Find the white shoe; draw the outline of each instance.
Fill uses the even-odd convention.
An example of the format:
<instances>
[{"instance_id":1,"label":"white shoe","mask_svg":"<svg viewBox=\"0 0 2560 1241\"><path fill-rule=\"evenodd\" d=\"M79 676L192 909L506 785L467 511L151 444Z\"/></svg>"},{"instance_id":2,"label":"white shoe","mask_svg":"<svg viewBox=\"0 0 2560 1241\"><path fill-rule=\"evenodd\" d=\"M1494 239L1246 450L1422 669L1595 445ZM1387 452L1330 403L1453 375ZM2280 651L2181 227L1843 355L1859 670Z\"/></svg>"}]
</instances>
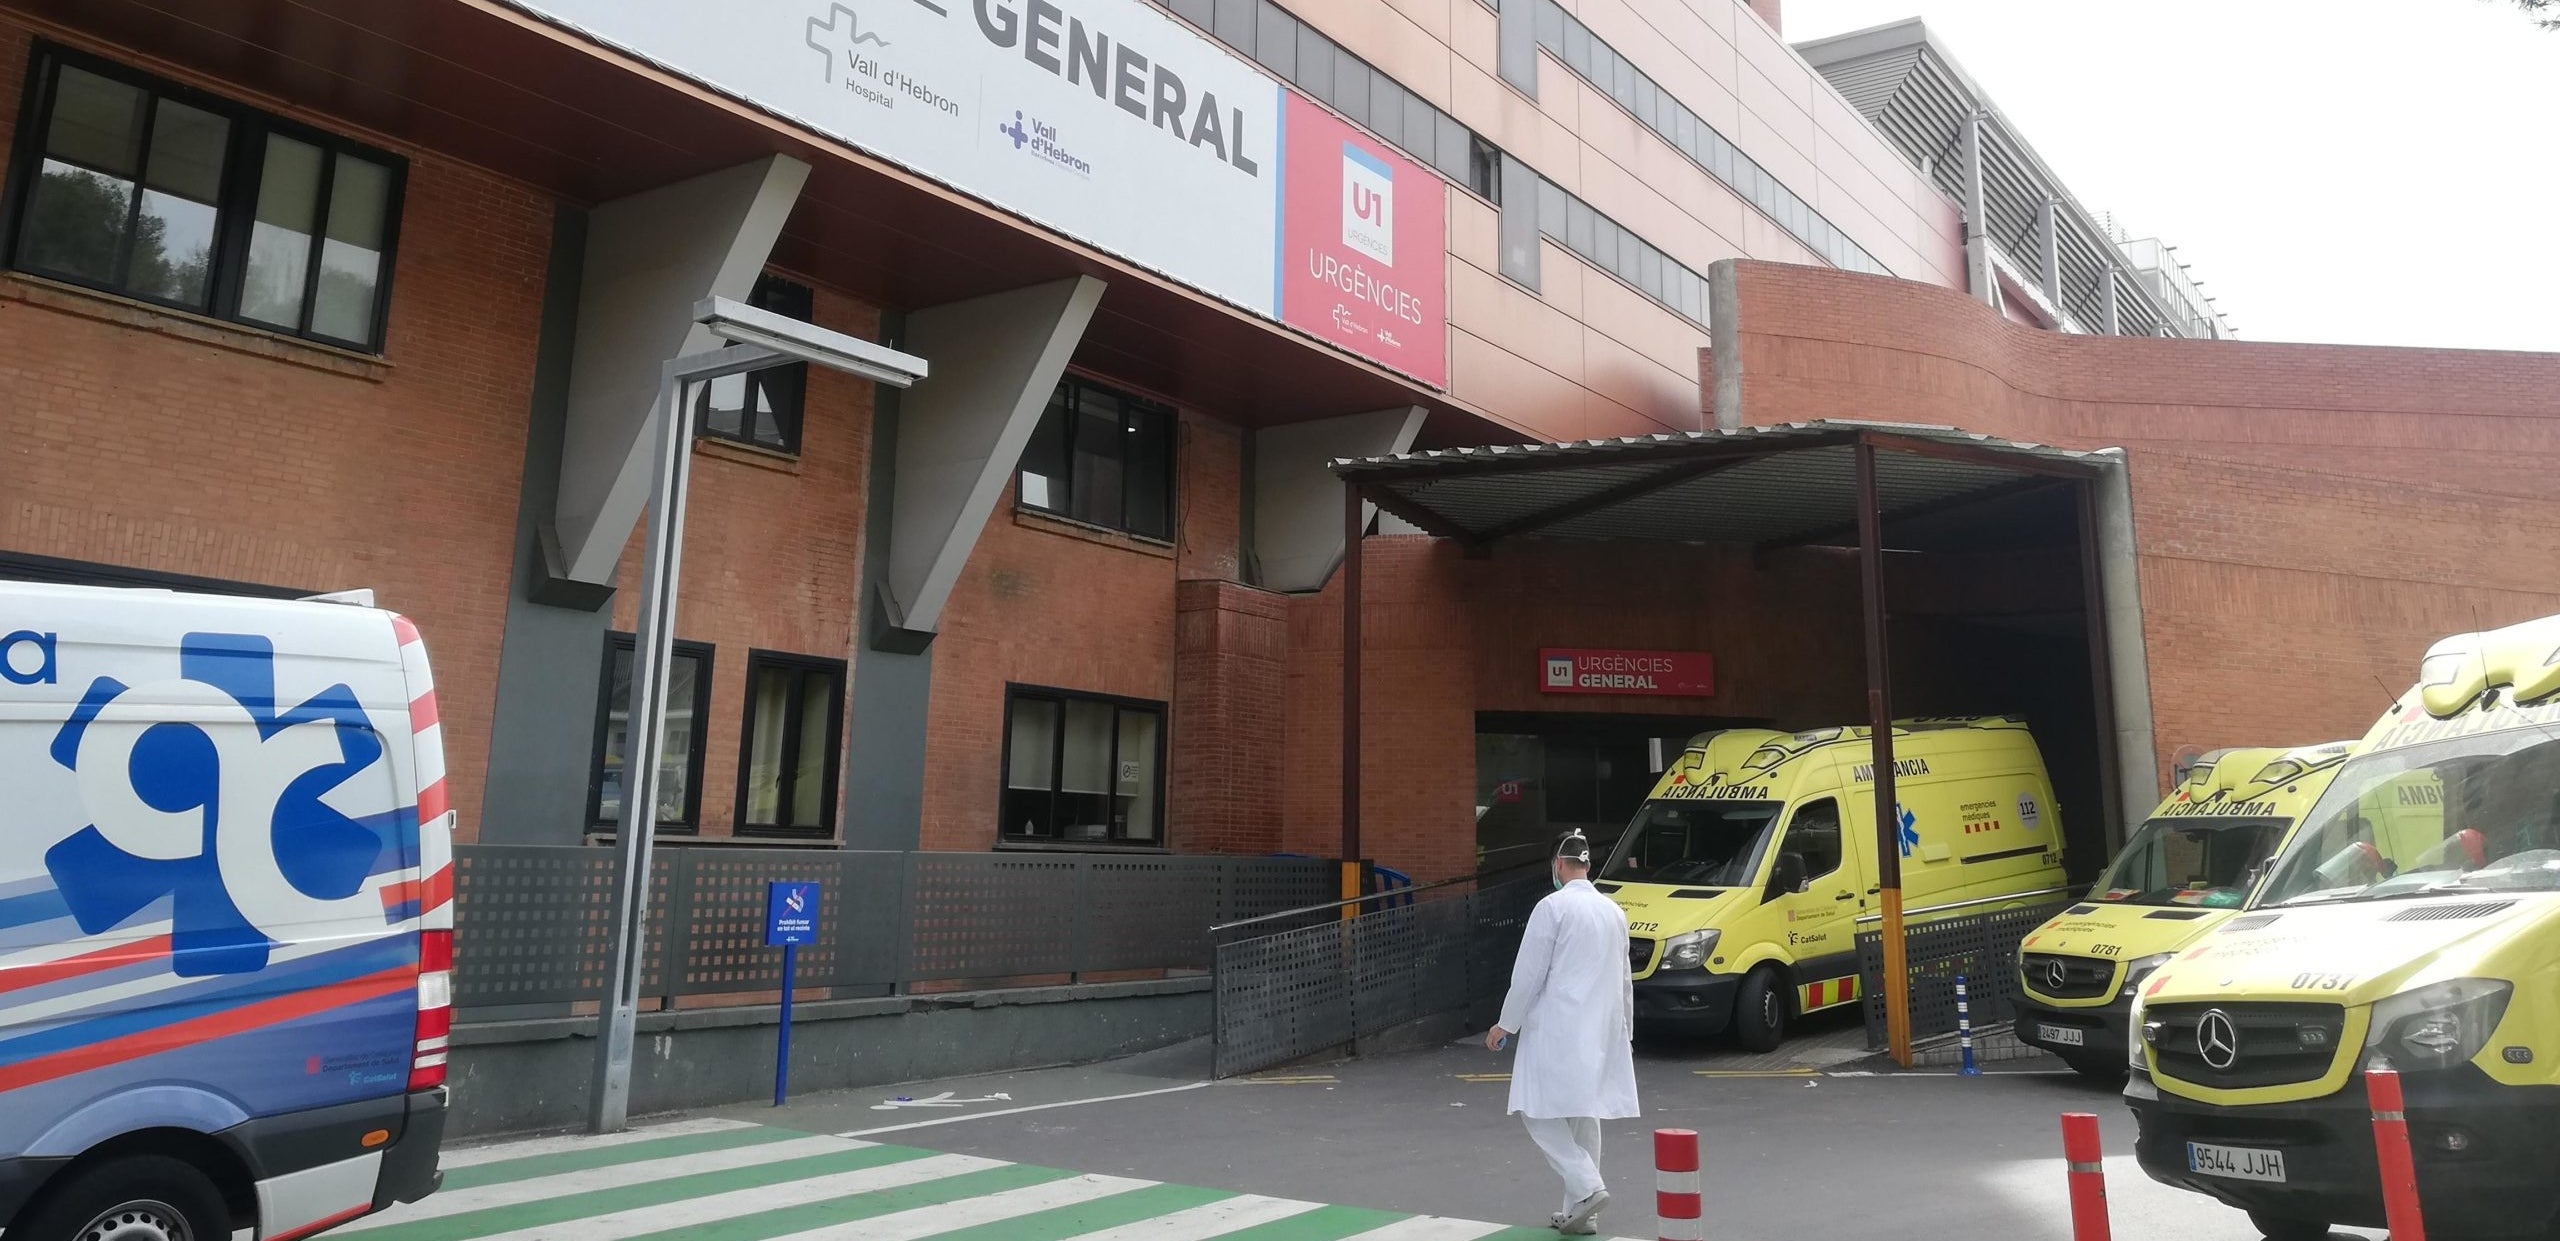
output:
<instances>
[{"instance_id":1,"label":"white shoe","mask_svg":"<svg viewBox=\"0 0 2560 1241\"><path fill-rule=\"evenodd\" d=\"M1568 1235L1597 1235L1596 1217L1611 1199L1605 1188L1596 1191L1590 1196L1575 1205L1571 1211L1564 1216L1557 1226L1560 1233Z\"/></svg>"}]
</instances>

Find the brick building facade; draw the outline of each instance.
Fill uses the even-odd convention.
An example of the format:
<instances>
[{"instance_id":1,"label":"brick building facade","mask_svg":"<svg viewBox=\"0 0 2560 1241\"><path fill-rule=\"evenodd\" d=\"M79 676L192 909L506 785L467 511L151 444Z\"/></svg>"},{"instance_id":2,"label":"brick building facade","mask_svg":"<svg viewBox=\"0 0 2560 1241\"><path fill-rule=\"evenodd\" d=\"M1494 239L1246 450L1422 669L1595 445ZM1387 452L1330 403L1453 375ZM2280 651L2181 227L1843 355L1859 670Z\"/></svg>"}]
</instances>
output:
<instances>
[{"instance_id":1,"label":"brick building facade","mask_svg":"<svg viewBox=\"0 0 2560 1241\"><path fill-rule=\"evenodd\" d=\"M891 345L963 336L910 393L813 369L786 442L696 442L678 636L709 658L683 756L689 838L948 851L1024 847L1331 855L1338 845L1340 697L1339 498L1321 462L1408 448L1855 418L1916 422L2129 454L2158 749L2305 741L2352 733L2434 635L2560 610L2548 570L2560 490L2535 463L2560 448L2553 357L2106 338L2027 329L1962 293L1961 215L1778 39L1766 0L1584 0L1577 19L1628 74L1604 87L1555 49L1528 48L1526 88L1493 13L1474 3L1275 5L1301 39L1290 63L1207 37L1419 160L1446 202L1447 383L1419 380L540 17L538 5L412 0L351 18L257 0L220 0L183 27L160 0L0 1L0 155L11 172L8 255L27 223L27 185L68 140L20 120L56 50L197 102L360 145L402 168L379 348L354 348L8 263L0 288L0 573L302 592L364 587L417 621L433 646L463 838L521 844L593 840L608 791L612 641L633 628L641 532L597 513L642 424L599 386L600 358L664 359L704 292L743 299L760 271L806 290L814 324ZM1822 549L1509 544L1484 557L1386 525L1367 545L1367 853L1423 878L1466 872L1477 860L1489 737L1632 738L1707 722L1842 723L1860 714L1855 566ZM1023 489L1067 383L1162 409L1163 520L1086 521ZM1707 700L1548 699L1529 679L1537 649L1553 645L1711 651L1719 686ZM993 507L943 513L916 444L956 413L936 380L1020 365L1029 402L970 459ZM1934 631L1941 581L1897 583L1914 700L1959 703L1975 637ZM800 830L768 822L794 714L836 739L798 764L832 796ZM904 535L937 520L957 569L931 628L911 630ZM1023 711L1105 712L1117 762L1097 791L1054 768L1095 763ZM1303 63L1327 47L1399 100L1410 126L1321 94ZM1018 297L1082 280L1104 286L1085 321L1053 314L1061 349L1028 348ZM1014 826L1037 779L1054 802L1102 797L1105 838ZM614 317L660 255L710 271L684 297L667 275L645 332ZM2031 597L2047 566L1983 563L1973 597ZM1111 465L1132 514L1152 458L1123 447ZM258 182L233 164L232 227L248 234ZM1731 299L1733 331L1710 340L1707 288ZM673 221L674 243L628 241ZM1136 411L1114 433L1159 433Z\"/></svg>"}]
</instances>

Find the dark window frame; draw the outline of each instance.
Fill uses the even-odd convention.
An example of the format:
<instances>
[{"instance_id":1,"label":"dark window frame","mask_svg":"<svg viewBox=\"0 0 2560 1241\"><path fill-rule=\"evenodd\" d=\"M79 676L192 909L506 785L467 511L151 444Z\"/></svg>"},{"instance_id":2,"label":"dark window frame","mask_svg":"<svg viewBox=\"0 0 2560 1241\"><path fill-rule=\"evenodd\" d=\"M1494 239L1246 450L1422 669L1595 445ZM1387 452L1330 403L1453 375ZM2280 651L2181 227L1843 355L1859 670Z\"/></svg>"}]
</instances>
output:
<instances>
[{"instance_id":1,"label":"dark window frame","mask_svg":"<svg viewBox=\"0 0 2560 1241\"><path fill-rule=\"evenodd\" d=\"M735 836L803 840L833 838L838 821L849 670L847 660L752 648L748 653L736 785ZM798 673L817 672L831 675L820 805L822 822L812 827L786 823L757 825L749 819L749 800L759 675L769 668ZM787 818L795 790L796 770L793 760L802 739L802 711L786 708L776 803L778 818ZM791 687L792 708L799 707L802 684L796 677Z\"/></svg>"},{"instance_id":2,"label":"dark window frame","mask_svg":"<svg viewBox=\"0 0 2560 1241\"><path fill-rule=\"evenodd\" d=\"M1119 851L1168 852L1170 847L1166 807L1166 767L1170 730L1169 702L1017 682L1006 683L997 787L997 848L1109 852ZM1050 824L1055 828L1064 770L1065 717L1067 704L1076 700L1113 706L1112 750L1108 768L1115 776L1120 759L1120 712L1134 710L1154 713L1157 721L1152 771L1156 822L1154 838L1140 841L1118 836L1101 841L1069 841L1059 837L1028 837L1009 830L1004 804L1010 789L1016 704L1027 698L1056 703L1058 725L1051 740L1050 783Z\"/></svg>"},{"instance_id":3,"label":"dark window frame","mask_svg":"<svg viewBox=\"0 0 2560 1241\"><path fill-rule=\"evenodd\" d=\"M1035 504L1023 499L1021 480L1028 471L1026 462L1018 461L1014 474L1016 511L1114 533L1157 546L1173 547L1178 538L1181 419L1179 407L1096 379L1070 374L1062 377L1057 390L1068 394L1065 404L1045 403L1040 418L1045 422L1055 411L1064 418L1059 445L1061 472L1052 482L1055 491L1050 504ZM1074 477L1078 433L1084 421L1076 396L1087 390L1102 393L1128 406L1148 406L1161 421L1164 429L1163 535L1152 534L1135 528L1130 515L1132 469L1128 452L1133 436L1125 431L1120 441L1121 499L1118 522L1099 522L1075 516ZM1121 425L1128 426L1125 412ZM1034 440L1040 436L1035 425Z\"/></svg>"},{"instance_id":4,"label":"dark window frame","mask_svg":"<svg viewBox=\"0 0 2560 1241\"><path fill-rule=\"evenodd\" d=\"M704 781L716 650L713 644L679 639L672 645L672 655L696 659L698 668L693 704L695 725L686 761L689 769L685 803L685 821L679 823L659 822L653 825L655 836L699 836L701 832L701 801ZM608 726L614 705L612 671L617 653L632 651L636 665L636 635L625 631L607 632L600 668L586 816L590 832L617 834L625 824L601 818L601 797ZM626 772L624 795L628 802L629 784Z\"/></svg>"},{"instance_id":5,"label":"dark window frame","mask_svg":"<svg viewBox=\"0 0 2560 1241\"><path fill-rule=\"evenodd\" d=\"M737 433L714 429L710 420L711 381L697 384L694 398L696 437L797 457L804 449L809 365L803 360L743 374L744 399ZM814 325L815 297L814 287L773 271L759 274L751 289L747 305ZM769 398L781 443L768 443L754 434L758 396ZM786 299L799 305L782 304Z\"/></svg>"},{"instance_id":6,"label":"dark window frame","mask_svg":"<svg viewBox=\"0 0 2560 1241\"><path fill-rule=\"evenodd\" d=\"M384 351L410 161L366 143L307 126L251 106L41 38L31 48L0 208L0 267L94 292L298 340L379 355ZM221 117L229 124L208 269L206 307L140 293L75 274L25 265L21 260L26 207L43 164L59 71L67 66ZM288 328L241 314L241 290L262 172L266 138L272 136L309 144L322 152L322 177L313 210L312 234L298 328ZM378 164L387 170L381 250L368 338L361 341L329 335L314 328L331 196L342 154Z\"/></svg>"}]
</instances>

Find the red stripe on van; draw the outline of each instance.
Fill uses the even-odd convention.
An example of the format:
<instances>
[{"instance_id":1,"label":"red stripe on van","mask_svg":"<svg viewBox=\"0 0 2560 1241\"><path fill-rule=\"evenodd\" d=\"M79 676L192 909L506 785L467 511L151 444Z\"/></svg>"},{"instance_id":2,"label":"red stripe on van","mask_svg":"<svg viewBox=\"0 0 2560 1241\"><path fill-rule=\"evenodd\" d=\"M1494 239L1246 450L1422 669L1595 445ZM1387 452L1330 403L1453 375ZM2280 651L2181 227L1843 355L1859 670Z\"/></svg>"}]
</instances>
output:
<instances>
[{"instance_id":1,"label":"red stripe on van","mask_svg":"<svg viewBox=\"0 0 2560 1241\"><path fill-rule=\"evenodd\" d=\"M425 878L420 885L420 910L422 914L440 907L452 901L454 896L454 874L453 867L449 864Z\"/></svg>"},{"instance_id":2,"label":"red stripe on van","mask_svg":"<svg viewBox=\"0 0 2560 1241\"><path fill-rule=\"evenodd\" d=\"M0 1067L0 1093L267 1026L276 1025L329 1010L415 989L417 967L405 966L280 997Z\"/></svg>"},{"instance_id":3,"label":"red stripe on van","mask_svg":"<svg viewBox=\"0 0 2560 1241\"><path fill-rule=\"evenodd\" d=\"M65 958L16 968L0 969L0 994L99 972L122 966L167 958L172 950L172 940L168 935L128 944L120 944Z\"/></svg>"},{"instance_id":4,"label":"red stripe on van","mask_svg":"<svg viewBox=\"0 0 2560 1241\"><path fill-rule=\"evenodd\" d=\"M449 793L446 781L440 779L420 791L417 804L420 826L432 823L443 816L450 808Z\"/></svg>"},{"instance_id":5,"label":"red stripe on van","mask_svg":"<svg viewBox=\"0 0 2560 1241\"><path fill-rule=\"evenodd\" d=\"M435 692L431 691L411 702L409 710L413 733L419 733L436 726L439 720L437 699Z\"/></svg>"},{"instance_id":6,"label":"red stripe on van","mask_svg":"<svg viewBox=\"0 0 2560 1241\"><path fill-rule=\"evenodd\" d=\"M417 644L422 641L421 634L415 625L404 616L393 614L390 619L398 644L402 646Z\"/></svg>"}]
</instances>

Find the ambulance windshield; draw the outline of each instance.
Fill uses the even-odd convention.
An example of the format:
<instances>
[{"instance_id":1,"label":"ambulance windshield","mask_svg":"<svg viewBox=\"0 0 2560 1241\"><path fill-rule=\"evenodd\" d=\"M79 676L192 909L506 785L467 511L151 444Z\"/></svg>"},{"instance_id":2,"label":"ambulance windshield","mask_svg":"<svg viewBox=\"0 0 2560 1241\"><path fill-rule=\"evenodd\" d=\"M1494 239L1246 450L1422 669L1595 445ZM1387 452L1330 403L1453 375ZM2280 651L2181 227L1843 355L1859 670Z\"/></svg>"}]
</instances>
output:
<instances>
[{"instance_id":1,"label":"ambulance windshield","mask_svg":"<svg viewBox=\"0 0 2560 1241\"><path fill-rule=\"evenodd\" d=\"M2304 830L2286 850L2258 905L2305 904L2467 892L2560 891L2560 734L2523 726L2372 752L2349 762L2315 808Z\"/></svg>"},{"instance_id":2,"label":"ambulance windshield","mask_svg":"<svg viewBox=\"0 0 2560 1241\"><path fill-rule=\"evenodd\" d=\"M1621 839L1602 876L1606 880L1715 887L1744 887L1754 882L1783 804L1777 801L1684 799L1647 801Z\"/></svg>"},{"instance_id":3,"label":"ambulance windshield","mask_svg":"<svg viewBox=\"0 0 2560 1241\"><path fill-rule=\"evenodd\" d=\"M2261 817L2245 818L2160 817L2147 821L2092 890L2091 900L2134 905L2236 908L2243 904L2274 852L2290 819Z\"/></svg>"}]
</instances>

